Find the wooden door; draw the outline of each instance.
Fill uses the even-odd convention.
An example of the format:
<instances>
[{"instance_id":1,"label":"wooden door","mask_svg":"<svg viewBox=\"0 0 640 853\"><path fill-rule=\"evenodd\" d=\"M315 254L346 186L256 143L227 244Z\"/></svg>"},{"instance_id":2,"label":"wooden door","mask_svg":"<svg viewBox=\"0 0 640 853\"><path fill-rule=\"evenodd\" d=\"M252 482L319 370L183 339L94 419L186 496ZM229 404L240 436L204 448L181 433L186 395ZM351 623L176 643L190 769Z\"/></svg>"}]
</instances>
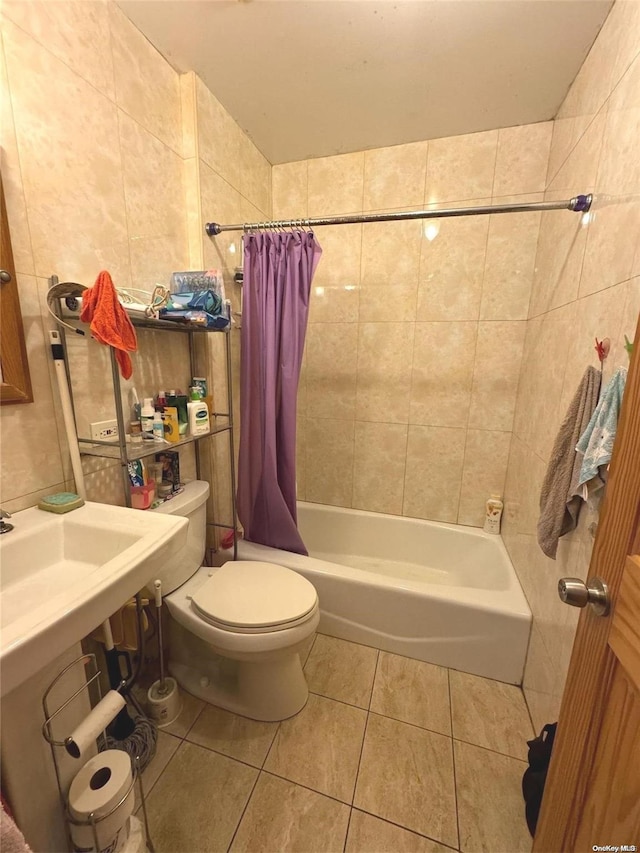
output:
<instances>
[{"instance_id":1,"label":"wooden door","mask_svg":"<svg viewBox=\"0 0 640 853\"><path fill-rule=\"evenodd\" d=\"M640 850L640 353L639 324L611 466L609 482L588 575L602 577L608 585L612 601L612 614L598 618L588 606L581 613L561 708L556 739L533 850L537 853L592 851L599 849Z\"/></svg>"}]
</instances>

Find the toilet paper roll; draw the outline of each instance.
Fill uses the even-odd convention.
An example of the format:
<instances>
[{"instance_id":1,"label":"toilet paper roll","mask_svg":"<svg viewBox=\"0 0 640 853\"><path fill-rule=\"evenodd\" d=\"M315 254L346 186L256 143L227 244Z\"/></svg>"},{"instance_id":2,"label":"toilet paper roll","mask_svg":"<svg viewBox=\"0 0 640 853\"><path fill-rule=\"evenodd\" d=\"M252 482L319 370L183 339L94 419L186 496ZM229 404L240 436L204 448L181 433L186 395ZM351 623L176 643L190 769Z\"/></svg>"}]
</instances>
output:
<instances>
[{"instance_id":1,"label":"toilet paper roll","mask_svg":"<svg viewBox=\"0 0 640 853\"><path fill-rule=\"evenodd\" d=\"M105 696L92 710L82 722L65 741L65 748L70 755L75 758L83 757L88 747L95 747L95 740L104 729L109 725L126 703L122 695L116 691L110 690Z\"/></svg>"},{"instance_id":2,"label":"toilet paper roll","mask_svg":"<svg viewBox=\"0 0 640 853\"><path fill-rule=\"evenodd\" d=\"M132 771L131 760L128 754L121 750L106 750L93 757L85 764L74 778L69 789L68 802L70 816L77 821L88 821L92 813L96 824L99 851L108 847L134 810L135 796L132 784ZM93 849L94 844L92 825L78 825L71 822L70 827L72 839L77 848Z\"/></svg>"}]
</instances>

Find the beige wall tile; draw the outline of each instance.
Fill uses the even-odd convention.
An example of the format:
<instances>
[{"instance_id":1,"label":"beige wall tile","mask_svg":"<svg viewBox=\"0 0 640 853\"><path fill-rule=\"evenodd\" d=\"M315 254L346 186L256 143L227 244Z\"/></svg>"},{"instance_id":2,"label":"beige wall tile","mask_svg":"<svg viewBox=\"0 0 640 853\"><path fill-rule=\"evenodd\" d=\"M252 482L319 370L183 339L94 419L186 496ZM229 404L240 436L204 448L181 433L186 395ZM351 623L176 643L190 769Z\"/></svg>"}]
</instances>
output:
<instances>
[{"instance_id":1,"label":"beige wall tile","mask_svg":"<svg viewBox=\"0 0 640 853\"><path fill-rule=\"evenodd\" d=\"M467 199L473 199L492 195L498 138L498 131L483 132L429 141L425 201L429 203Z\"/></svg>"},{"instance_id":2,"label":"beige wall tile","mask_svg":"<svg viewBox=\"0 0 640 853\"><path fill-rule=\"evenodd\" d=\"M517 127L499 129L495 176L493 188L494 196L506 195L514 193L526 193L544 191L545 187L549 152L553 128L553 123L549 121Z\"/></svg>"},{"instance_id":3,"label":"beige wall tile","mask_svg":"<svg viewBox=\"0 0 640 853\"><path fill-rule=\"evenodd\" d=\"M238 190L241 188L241 132L239 127L220 103L200 79L196 77L196 98L198 121L198 145L199 157L211 168Z\"/></svg>"},{"instance_id":4,"label":"beige wall tile","mask_svg":"<svg viewBox=\"0 0 640 853\"><path fill-rule=\"evenodd\" d=\"M370 713L368 722L353 806L452 846L456 847L458 838L457 829L451 740L439 734ZM425 790L429 790L429 796L425 798Z\"/></svg>"},{"instance_id":5,"label":"beige wall tile","mask_svg":"<svg viewBox=\"0 0 640 853\"><path fill-rule=\"evenodd\" d=\"M2 39L0 33L0 167L6 204L15 270L26 275L33 275L35 271L33 254L26 207L12 107Z\"/></svg>"},{"instance_id":6,"label":"beige wall tile","mask_svg":"<svg viewBox=\"0 0 640 853\"><path fill-rule=\"evenodd\" d=\"M385 287L361 286L359 300L359 322L386 322L390 320L394 321L411 322L415 320L418 289L417 280L406 284L390 284Z\"/></svg>"},{"instance_id":7,"label":"beige wall tile","mask_svg":"<svg viewBox=\"0 0 640 853\"><path fill-rule=\"evenodd\" d=\"M64 481L64 476L54 412L57 405L54 401L50 382L46 346L35 277L21 275L17 278L23 319L25 337L34 399L33 403L20 405L4 406L0 409L0 421L4 440L0 463L2 491L2 500L8 502L21 496L43 491ZM36 504L42 494L34 494L28 505ZM8 452L7 441L10 441L11 452Z\"/></svg>"},{"instance_id":8,"label":"beige wall tile","mask_svg":"<svg viewBox=\"0 0 640 853\"><path fill-rule=\"evenodd\" d=\"M108 3L97 0L90 2L78 2L74 0L58 0L54 3L43 0L4 0L1 12L93 86L113 100L114 96L114 67L111 53Z\"/></svg>"},{"instance_id":9,"label":"beige wall tile","mask_svg":"<svg viewBox=\"0 0 640 853\"><path fill-rule=\"evenodd\" d=\"M484 524L486 499L492 494L503 495L510 447L511 433L494 431L469 429L467 435L458 518L458 523L480 527Z\"/></svg>"},{"instance_id":10,"label":"beige wall tile","mask_svg":"<svg viewBox=\"0 0 640 853\"><path fill-rule=\"evenodd\" d=\"M276 165L272 166L273 215L275 219L282 219L303 218L308 216L307 193L308 160ZM323 236L327 229L323 228L320 232Z\"/></svg>"},{"instance_id":11,"label":"beige wall tile","mask_svg":"<svg viewBox=\"0 0 640 853\"><path fill-rule=\"evenodd\" d=\"M182 155L182 131L179 75L115 4L109 4L111 36L115 77L116 101L121 108L178 153Z\"/></svg>"},{"instance_id":12,"label":"beige wall tile","mask_svg":"<svg viewBox=\"0 0 640 853\"><path fill-rule=\"evenodd\" d=\"M422 321L463 320L478 320L482 294L482 279L485 260L489 222L487 217L470 217L457 219L430 220L430 225L439 229L434 239L423 239L421 248L420 279L417 308L417 319Z\"/></svg>"},{"instance_id":13,"label":"beige wall tile","mask_svg":"<svg viewBox=\"0 0 640 853\"><path fill-rule=\"evenodd\" d=\"M194 72L187 72L179 76L182 122L181 120L182 138L182 155L184 159L196 158L198 154L198 144L197 129L198 117L196 101L196 76Z\"/></svg>"},{"instance_id":14,"label":"beige wall tile","mask_svg":"<svg viewBox=\"0 0 640 853\"><path fill-rule=\"evenodd\" d=\"M349 818L349 806L266 773L262 772L230 849L234 853L249 853L258 850L282 851L287 850L312 850L327 853L343 849Z\"/></svg>"},{"instance_id":15,"label":"beige wall tile","mask_svg":"<svg viewBox=\"0 0 640 853\"><path fill-rule=\"evenodd\" d=\"M355 447L352 507L366 510L400 515L402 511L404 476L407 440L407 426L403 424L355 422Z\"/></svg>"},{"instance_id":16,"label":"beige wall tile","mask_svg":"<svg viewBox=\"0 0 640 853\"><path fill-rule=\"evenodd\" d=\"M309 326L307 334L305 376L306 374L306 398L307 416L311 418L336 418L344 420L353 419L355 410L356 373L358 340L358 328L356 323L319 323Z\"/></svg>"},{"instance_id":17,"label":"beige wall tile","mask_svg":"<svg viewBox=\"0 0 640 853\"><path fill-rule=\"evenodd\" d=\"M419 270L422 223L418 220L382 223L370 223L363 226L362 237L362 284L366 287L385 287L391 284L408 283L417 278Z\"/></svg>"},{"instance_id":18,"label":"beige wall tile","mask_svg":"<svg viewBox=\"0 0 640 853\"><path fill-rule=\"evenodd\" d=\"M404 491L403 515L455 523L457 516L461 481L465 439L465 429L416 426L410 425L408 434L407 457Z\"/></svg>"},{"instance_id":19,"label":"beige wall tile","mask_svg":"<svg viewBox=\"0 0 640 853\"><path fill-rule=\"evenodd\" d=\"M511 215L494 215L490 217L480 311L480 320L527 320L531 291L534 274L541 215L537 213L522 213ZM542 196L527 196L522 200L531 201L542 200ZM494 199L494 203L504 203L505 199Z\"/></svg>"},{"instance_id":20,"label":"beige wall tile","mask_svg":"<svg viewBox=\"0 0 640 853\"><path fill-rule=\"evenodd\" d=\"M460 849L464 851L482 851L507 850L511 853L529 853L532 841L526 825L522 803L521 777L528 764L524 762L454 740L456 776L456 786L460 835Z\"/></svg>"},{"instance_id":21,"label":"beige wall tile","mask_svg":"<svg viewBox=\"0 0 640 853\"><path fill-rule=\"evenodd\" d=\"M475 356L475 363L469 420L469 427L478 429L511 430L513 422L526 326L525 322L480 322L478 326L478 335Z\"/></svg>"},{"instance_id":22,"label":"beige wall tile","mask_svg":"<svg viewBox=\"0 0 640 853\"><path fill-rule=\"evenodd\" d=\"M541 731L543 726L547 723L557 720L559 712L559 705L556 701L554 694L554 686L556 671L553 659L547 652L536 624L532 628L523 683L523 690L536 734Z\"/></svg>"},{"instance_id":23,"label":"beige wall tile","mask_svg":"<svg viewBox=\"0 0 640 853\"><path fill-rule=\"evenodd\" d=\"M420 142L402 145L365 151L364 195L363 210L378 210L383 208L404 207L412 205L420 206L424 200L424 192L428 142Z\"/></svg>"},{"instance_id":24,"label":"beige wall tile","mask_svg":"<svg viewBox=\"0 0 640 853\"><path fill-rule=\"evenodd\" d=\"M330 286L338 288L351 287L358 287L360 280L360 269L362 245L362 235L363 225L355 225L329 226L319 229L316 236L322 249L322 255L313 280L313 288ZM334 316L334 321L347 318Z\"/></svg>"},{"instance_id":25,"label":"beige wall tile","mask_svg":"<svg viewBox=\"0 0 640 853\"><path fill-rule=\"evenodd\" d=\"M561 163L549 182L548 189L554 191L566 190L565 194L568 198L578 192L584 193L592 191L595 187L606 119L606 115L604 111L595 116L585 131ZM550 160L553 155L553 148L554 142L551 149Z\"/></svg>"},{"instance_id":26,"label":"beige wall tile","mask_svg":"<svg viewBox=\"0 0 640 853\"><path fill-rule=\"evenodd\" d=\"M4 34L7 65L26 201L30 219L41 224L31 232L36 270L44 278L56 272L64 279L92 283L100 269L107 268L124 284L129 284L129 263L120 154L117 138L116 108L110 101L16 27L6 22Z\"/></svg>"},{"instance_id":27,"label":"beige wall tile","mask_svg":"<svg viewBox=\"0 0 640 853\"><path fill-rule=\"evenodd\" d=\"M175 191L182 189L183 165L182 158L126 114L119 110L118 119L124 179L124 189L129 238L170 236L179 238L184 245L186 223L183 193Z\"/></svg>"},{"instance_id":28,"label":"beige wall tile","mask_svg":"<svg viewBox=\"0 0 640 853\"><path fill-rule=\"evenodd\" d=\"M388 322L384 323L359 323L356 419L363 421L408 423L414 324L409 323Z\"/></svg>"},{"instance_id":29,"label":"beige wall tile","mask_svg":"<svg viewBox=\"0 0 640 853\"><path fill-rule=\"evenodd\" d=\"M272 207L271 194L271 165L249 138L238 128L240 135L240 148L239 152L240 170L240 184L239 188L242 194L256 205L261 212L262 219L270 219Z\"/></svg>"},{"instance_id":30,"label":"beige wall tile","mask_svg":"<svg viewBox=\"0 0 640 853\"><path fill-rule=\"evenodd\" d=\"M308 216L314 217L362 211L364 168L364 152L352 153L310 160L308 162Z\"/></svg>"},{"instance_id":31,"label":"beige wall tile","mask_svg":"<svg viewBox=\"0 0 640 853\"><path fill-rule=\"evenodd\" d=\"M354 438L354 422L324 418L315 420L307 419L306 428L306 500L338 506L351 506L353 482Z\"/></svg>"},{"instance_id":32,"label":"beige wall tile","mask_svg":"<svg viewBox=\"0 0 640 853\"><path fill-rule=\"evenodd\" d=\"M469 413L477 332L477 324L472 322L437 322L433 323L416 323L411 384L410 423L437 426L466 427Z\"/></svg>"}]
</instances>

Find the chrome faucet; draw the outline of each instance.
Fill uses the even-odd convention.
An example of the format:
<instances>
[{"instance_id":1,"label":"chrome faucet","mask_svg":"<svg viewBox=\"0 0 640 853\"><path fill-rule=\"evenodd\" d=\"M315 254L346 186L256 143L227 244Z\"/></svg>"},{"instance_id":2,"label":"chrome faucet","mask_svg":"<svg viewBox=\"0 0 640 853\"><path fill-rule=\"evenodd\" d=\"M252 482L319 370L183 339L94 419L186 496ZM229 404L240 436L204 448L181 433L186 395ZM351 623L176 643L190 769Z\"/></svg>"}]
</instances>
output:
<instances>
[{"instance_id":1,"label":"chrome faucet","mask_svg":"<svg viewBox=\"0 0 640 853\"><path fill-rule=\"evenodd\" d=\"M9 524L4 521L5 518L11 518L11 514L5 511L0 508L0 535L12 531L15 527L11 524Z\"/></svg>"}]
</instances>

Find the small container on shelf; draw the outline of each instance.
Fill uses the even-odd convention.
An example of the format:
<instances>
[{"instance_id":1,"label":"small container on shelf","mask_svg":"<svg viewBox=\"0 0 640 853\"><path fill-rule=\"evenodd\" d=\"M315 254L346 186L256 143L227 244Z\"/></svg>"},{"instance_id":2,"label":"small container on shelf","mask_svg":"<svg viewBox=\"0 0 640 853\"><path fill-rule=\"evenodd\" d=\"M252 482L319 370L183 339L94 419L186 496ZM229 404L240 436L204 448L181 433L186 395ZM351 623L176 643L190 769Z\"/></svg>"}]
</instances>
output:
<instances>
[{"instance_id":1,"label":"small container on shelf","mask_svg":"<svg viewBox=\"0 0 640 853\"><path fill-rule=\"evenodd\" d=\"M150 479L147 484L139 486L131 486L131 504L133 508L145 510L151 506L155 497L155 481Z\"/></svg>"}]
</instances>

